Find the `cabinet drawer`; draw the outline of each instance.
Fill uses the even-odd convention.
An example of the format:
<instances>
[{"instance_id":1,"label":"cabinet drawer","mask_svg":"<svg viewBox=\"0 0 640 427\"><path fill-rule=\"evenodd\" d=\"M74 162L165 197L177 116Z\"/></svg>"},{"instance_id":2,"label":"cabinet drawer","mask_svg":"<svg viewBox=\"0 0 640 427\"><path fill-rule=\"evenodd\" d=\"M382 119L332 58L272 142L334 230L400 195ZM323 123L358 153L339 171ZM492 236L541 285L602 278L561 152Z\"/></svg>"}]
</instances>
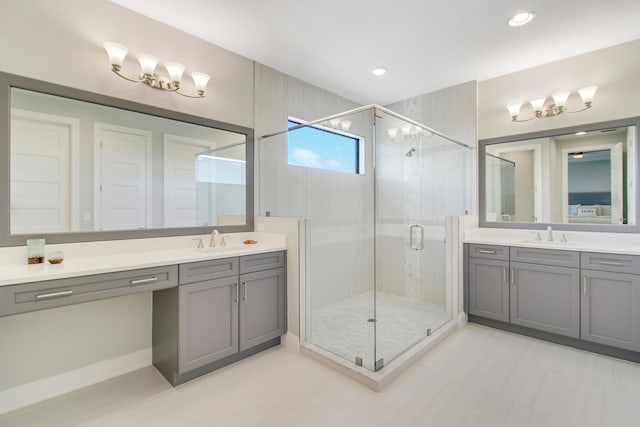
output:
<instances>
[{"instance_id":1,"label":"cabinet drawer","mask_svg":"<svg viewBox=\"0 0 640 427\"><path fill-rule=\"evenodd\" d=\"M227 277L233 276L237 276L239 272L239 263L237 257L233 257L182 264L179 265L179 281L180 285Z\"/></svg>"},{"instance_id":2,"label":"cabinet drawer","mask_svg":"<svg viewBox=\"0 0 640 427\"><path fill-rule=\"evenodd\" d=\"M15 314L80 303L134 293L162 289L177 286L177 266L165 266L159 267L93 275L64 279L53 280L0 287L0 316Z\"/></svg>"},{"instance_id":3,"label":"cabinet drawer","mask_svg":"<svg viewBox=\"0 0 640 427\"><path fill-rule=\"evenodd\" d=\"M509 247L507 246L490 245L478 244L469 244L469 257L492 259L499 260L509 260Z\"/></svg>"},{"instance_id":4,"label":"cabinet drawer","mask_svg":"<svg viewBox=\"0 0 640 427\"><path fill-rule=\"evenodd\" d=\"M575 268L579 268L580 264L580 252L574 251L557 250L549 249L526 248L520 247L510 247L510 258L512 262L518 262L556 266Z\"/></svg>"},{"instance_id":5,"label":"cabinet drawer","mask_svg":"<svg viewBox=\"0 0 640 427\"><path fill-rule=\"evenodd\" d=\"M283 267L285 263L285 254L284 250L279 252L272 252L247 256L240 257L240 273L243 274Z\"/></svg>"},{"instance_id":6,"label":"cabinet drawer","mask_svg":"<svg viewBox=\"0 0 640 427\"><path fill-rule=\"evenodd\" d=\"M583 269L615 272L640 274L640 256L603 253L596 253L582 252L581 257L581 268Z\"/></svg>"}]
</instances>

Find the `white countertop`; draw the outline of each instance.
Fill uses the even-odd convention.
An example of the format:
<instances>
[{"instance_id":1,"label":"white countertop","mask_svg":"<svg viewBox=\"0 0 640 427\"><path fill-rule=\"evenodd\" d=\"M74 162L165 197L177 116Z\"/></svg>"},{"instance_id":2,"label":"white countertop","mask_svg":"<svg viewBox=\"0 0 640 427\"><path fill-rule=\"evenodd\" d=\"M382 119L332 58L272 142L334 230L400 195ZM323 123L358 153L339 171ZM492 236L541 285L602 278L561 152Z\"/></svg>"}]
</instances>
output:
<instances>
[{"instance_id":1,"label":"white countertop","mask_svg":"<svg viewBox=\"0 0 640 427\"><path fill-rule=\"evenodd\" d=\"M474 228L465 230L464 243L470 243L539 248L565 250L589 252L601 252L634 255L640 255L640 235L629 233L572 232L564 232L560 230L553 230L553 242L547 241L547 230L520 230L488 228ZM540 233L542 241L536 241L536 233ZM563 232L567 237L567 242L561 242Z\"/></svg>"},{"instance_id":2,"label":"white countertop","mask_svg":"<svg viewBox=\"0 0 640 427\"><path fill-rule=\"evenodd\" d=\"M225 234L227 246L222 247L198 249L194 238L202 238L206 247L209 242L209 236L183 236L164 238L127 240L51 245L47 245L47 252L54 250L63 250L65 257L63 263L55 265L50 263L27 265L26 260L26 247L0 248L0 286L81 276L95 274L184 263L286 250L286 235L256 232L254 233L243 233ZM242 244L245 239L257 240L258 244Z\"/></svg>"}]
</instances>

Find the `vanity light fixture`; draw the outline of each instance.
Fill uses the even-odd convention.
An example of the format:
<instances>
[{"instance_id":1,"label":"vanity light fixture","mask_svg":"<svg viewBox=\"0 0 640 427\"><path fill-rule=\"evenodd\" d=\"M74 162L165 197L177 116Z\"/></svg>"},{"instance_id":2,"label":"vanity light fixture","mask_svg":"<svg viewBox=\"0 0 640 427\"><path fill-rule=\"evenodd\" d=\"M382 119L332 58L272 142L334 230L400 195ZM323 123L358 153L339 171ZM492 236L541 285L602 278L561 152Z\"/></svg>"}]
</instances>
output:
<instances>
[{"instance_id":1,"label":"vanity light fixture","mask_svg":"<svg viewBox=\"0 0 640 427\"><path fill-rule=\"evenodd\" d=\"M154 72L159 61L155 56L145 53L140 53L136 55L140 65L141 73L137 79L133 79L126 76L121 73L124 60L128 52L127 48L121 44L110 42L104 42L104 48L106 49L113 72L119 76L129 81L144 83L153 88L174 92L180 95L191 98L203 98L206 87L210 77L206 74L199 72L192 72L191 76L193 80L196 91L196 95L192 95L186 94L180 91L180 86L185 67L179 63L171 62L164 64L169 77L160 76Z\"/></svg>"},{"instance_id":2,"label":"vanity light fixture","mask_svg":"<svg viewBox=\"0 0 640 427\"><path fill-rule=\"evenodd\" d=\"M581 97L584 108L571 111L566 109L566 104L571 92L567 91L556 92L551 95L552 101L545 106L545 103L548 97L534 97L529 102L534 112L534 116L527 119L519 119L519 115L522 104L516 103L508 105L507 108L511 117L513 122L524 122L532 120L536 118L542 118L556 116L565 113L575 113L584 111L591 108L594 96L598 88L597 86L589 86L578 90L577 92Z\"/></svg>"}]
</instances>

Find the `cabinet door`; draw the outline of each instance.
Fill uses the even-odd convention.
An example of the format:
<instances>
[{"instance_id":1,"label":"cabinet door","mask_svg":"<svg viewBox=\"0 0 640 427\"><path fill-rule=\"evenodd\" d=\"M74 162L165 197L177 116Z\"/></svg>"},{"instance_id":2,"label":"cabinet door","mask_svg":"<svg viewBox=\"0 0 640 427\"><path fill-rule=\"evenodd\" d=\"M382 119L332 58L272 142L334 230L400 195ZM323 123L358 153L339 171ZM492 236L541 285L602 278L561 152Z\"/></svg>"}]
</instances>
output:
<instances>
[{"instance_id":1,"label":"cabinet door","mask_svg":"<svg viewBox=\"0 0 640 427\"><path fill-rule=\"evenodd\" d=\"M580 331L580 306L579 269L570 268L511 262L511 279L512 285L510 303L511 323L562 335L578 338Z\"/></svg>"},{"instance_id":2,"label":"cabinet door","mask_svg":"<svg viewBox=\"0 0 640 427\"><path fill-rule=\"evenodd\" d=\"M212 280L179 286L179 354L178 359L179 373L183 373L231 355L238 351L238 277L229 277L220 279Z\"/></svg>"},{"instance_id":3,"label":"cabinet door","mask_svg":"<svg viewBox=\"0 0 640 427\"><path fill-rule=\"evenodd\" d=\"M469 258L469 313L472 314L505 322L509 322L509 287L508 282L509 278L507 261L475 258Z\"/></svg>"},{"instance_id":4,"label":"cabinet door","mask_svg":"<svg viewBox=\"0 0 640 427\"><path fill-rule=\"evenodd\" d=\"M581 308L582 306L581 339L635 351L640 351L640 276L630 274L583 270L582 281Z\"/></svg>"},{"instance_id":5,"label":"cabinet door","mask_svg":"<svg viewBox=\"0 0 640 427\"><path fill-rule=\"evenodd\" d=\"M259 272L240 275L240 290L241 294L240 309L240 351L247 349L280 336L284 333L285 311L285 275L283 267Z\"/></svg>"}]
</instances>

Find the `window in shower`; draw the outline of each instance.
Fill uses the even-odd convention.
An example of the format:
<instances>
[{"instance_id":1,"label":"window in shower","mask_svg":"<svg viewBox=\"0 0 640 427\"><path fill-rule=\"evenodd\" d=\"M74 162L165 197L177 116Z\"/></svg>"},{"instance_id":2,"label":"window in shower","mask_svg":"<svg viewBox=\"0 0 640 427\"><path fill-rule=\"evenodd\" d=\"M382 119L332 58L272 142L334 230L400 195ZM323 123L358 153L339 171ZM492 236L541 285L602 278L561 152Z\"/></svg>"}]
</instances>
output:
<instances>
[{"instance_id":1,"label":"window in shower","mask_svg":"<svg viewBox=\"0 0 640 427\"><path fill-rule=\"evenodd\" d=\"M307 167L347 173L358 174L364 173L361 163L363 139L355 135L322 126L315 126L311 127L305 127L291 131L288 135L288 165ZM302 124L302 121L288 119L288 128Z\"/></svg>"}]
</instances>

